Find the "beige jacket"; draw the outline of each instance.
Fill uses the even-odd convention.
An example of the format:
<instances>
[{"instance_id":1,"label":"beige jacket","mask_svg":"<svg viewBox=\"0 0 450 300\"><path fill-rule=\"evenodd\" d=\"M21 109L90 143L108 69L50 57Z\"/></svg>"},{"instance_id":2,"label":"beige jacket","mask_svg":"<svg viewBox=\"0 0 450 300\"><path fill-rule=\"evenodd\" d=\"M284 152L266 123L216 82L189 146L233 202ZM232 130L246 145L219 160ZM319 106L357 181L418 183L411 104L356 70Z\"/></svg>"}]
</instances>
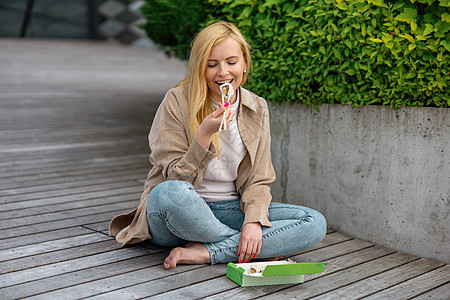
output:
<instances>
[{"instance_id":1,"label":"beige jacket","mask_svg":"<svg viewBox=\"0 0 450 300\"><path fill-rule=\"evenodd\" d=\"M160 183L167 180L181 180L189 182L197 187L202 180L202 176L209 162L216 157L216 150L212 142L209 149L205 149L196 139L192 140L187 132L188 122L188 103L186 90L182 85L170 90L166 95L155 116L149 136L150 153L150 162L153 166L148 175L138 207L131 212L114 217L110 223L109 230L110 236L115 236L117 241L123 245L140 242L151 238L148 226L146 213L147 199L151 190ZM244 224L251 222L259 222L264 226L271 226L268 217L268 209L271 199L269 184L275 180L275 174L272 164L270 152L270 134L268 108L265 100L241 87L240 92L240 108L238 117L238 127L245 146L248 152L239 167L236 187L241 199L241 209L245 215Z\"/></svg>"}]
</instances>

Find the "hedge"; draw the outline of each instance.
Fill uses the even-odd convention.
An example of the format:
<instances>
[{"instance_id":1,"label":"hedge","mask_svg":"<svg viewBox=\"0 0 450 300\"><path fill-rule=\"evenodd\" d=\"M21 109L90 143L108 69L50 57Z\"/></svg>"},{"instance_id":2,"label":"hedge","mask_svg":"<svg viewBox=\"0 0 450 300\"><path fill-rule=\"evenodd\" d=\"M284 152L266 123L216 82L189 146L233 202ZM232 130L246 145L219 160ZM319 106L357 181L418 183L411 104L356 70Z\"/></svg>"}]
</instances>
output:
<instances>
[{"instance_id":1,"label":"hedge","mask_svg":"<svg viewBox=\"0 0 450 300\"><path fill-rule=\"evenodd\" d=\"M253 49L253 71L245 86L265 98L275 102L300 102L315 106L325 103L351 104L356 106L376 104L387 105L394 108L406 106L427 106L450 107L449 83L450 39L450 0L404 0L394 1L372 0L318 0L314 1L272 0L265 1L249 0L194 0L189 3L196 8L187 10L180 0L148 0L143 9L148 21L146 29L150 37L163 46L168 53L183 58L187 55L186 47L195 33L205 26L219 19L234 22L250 42ZM150 29L155 23L164 24L177 23L177 27L170 25L156 34ZM162 41L157 37L166 34L170 42ZM153 12L167 10L165 17ZM184 19L183 13L189 17Z\"/></svg>"}]
</instances>

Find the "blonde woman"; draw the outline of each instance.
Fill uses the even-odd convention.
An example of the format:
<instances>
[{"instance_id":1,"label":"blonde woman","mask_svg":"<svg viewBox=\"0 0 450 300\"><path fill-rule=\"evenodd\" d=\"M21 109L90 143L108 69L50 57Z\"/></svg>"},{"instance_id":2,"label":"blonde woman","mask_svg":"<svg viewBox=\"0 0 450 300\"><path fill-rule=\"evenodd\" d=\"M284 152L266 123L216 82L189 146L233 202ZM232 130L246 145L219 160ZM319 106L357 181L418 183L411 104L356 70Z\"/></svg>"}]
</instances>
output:
<instances>
[{"instance_id":1,"label":"blonde woman","mask_svg":"<svg viewBox=\"0 0 450 300\"><path fill-rule=\"evenodd\" d=\"M266 101L242 87L246 80L251 64L249 47L244 37L234 25L224 22L217 22L207 27L196 36L193 42L185 80L167 93L156 114L149 136L151 170L148 175L139 206L130 213L115 217L110 223L110 235L123 244L135 243L149 239L159 246L174 247L162 265L167 269L174 268L177 264L226 263L231 261L246 262L258 258L269 258L291 255L312 246L322 240L326 232L326 221L320 213L305 207L280 203L272 203L269 185L275 178L270 152L270 135L268 109ZM235 91L228 109L220 103L221 97L220 85L230 82ZM224 114L228 129L224 132L219 130Z\"/></svg>"}]
</instances>

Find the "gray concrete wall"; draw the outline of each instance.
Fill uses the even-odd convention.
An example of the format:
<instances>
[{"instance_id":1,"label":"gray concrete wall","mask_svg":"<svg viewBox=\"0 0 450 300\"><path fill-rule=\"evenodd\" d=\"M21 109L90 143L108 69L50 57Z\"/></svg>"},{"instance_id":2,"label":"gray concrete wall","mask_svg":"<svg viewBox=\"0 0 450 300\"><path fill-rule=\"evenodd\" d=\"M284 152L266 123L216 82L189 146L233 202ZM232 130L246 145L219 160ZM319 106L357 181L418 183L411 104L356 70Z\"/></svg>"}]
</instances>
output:
<instances>
[{"instance_id":1,"label":"gray concrete wall","mask_svg":"<svg viewBox=\"0 0 450 300\"><path fill-rule=\"evenodd\" d=\"M380 106L368 106L357 108L340 105L322 105L319 112L311 111L310 107L299 104L284 104L271 106L272 156L278 179L272 186L274 201L293 203L315 208L325 215L330 227L352 236L422 257L431 258L450 263L450 109L428 108L404 108L396 110Z\"/></svg>"}]
</instances>

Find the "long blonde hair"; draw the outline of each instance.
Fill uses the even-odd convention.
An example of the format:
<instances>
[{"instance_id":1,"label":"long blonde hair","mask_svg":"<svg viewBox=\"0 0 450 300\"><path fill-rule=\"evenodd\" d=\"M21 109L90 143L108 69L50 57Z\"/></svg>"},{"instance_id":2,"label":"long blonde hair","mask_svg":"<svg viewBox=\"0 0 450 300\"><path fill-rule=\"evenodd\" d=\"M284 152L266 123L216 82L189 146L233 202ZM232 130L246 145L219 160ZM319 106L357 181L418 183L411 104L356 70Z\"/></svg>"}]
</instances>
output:
<instances>
[{"instance_id":1,"label":"long blonde hair","mask_svg":"<svg viewBox=\"0 0 450 300\"><path fill-rule=\"evenodd\" d=\"M198 33L193 40L185 79L177 85L185 85L187 89L189 105L189 125L188 132L192 141L204 118L214 110L212 103L209 99L209 93L205 74L208 61L212 47L230 37L237 41L241 46L246 66L250 70L251 63L250 48L246 40L240 32L238 28L232 24L224 21L219 21L208 26ZM217 151L219 151L218 138L217 133L212 136L212 141ZM242 83L243 85L247 78L248 73L244 73Z\"/></svg>"}]
</instances>

